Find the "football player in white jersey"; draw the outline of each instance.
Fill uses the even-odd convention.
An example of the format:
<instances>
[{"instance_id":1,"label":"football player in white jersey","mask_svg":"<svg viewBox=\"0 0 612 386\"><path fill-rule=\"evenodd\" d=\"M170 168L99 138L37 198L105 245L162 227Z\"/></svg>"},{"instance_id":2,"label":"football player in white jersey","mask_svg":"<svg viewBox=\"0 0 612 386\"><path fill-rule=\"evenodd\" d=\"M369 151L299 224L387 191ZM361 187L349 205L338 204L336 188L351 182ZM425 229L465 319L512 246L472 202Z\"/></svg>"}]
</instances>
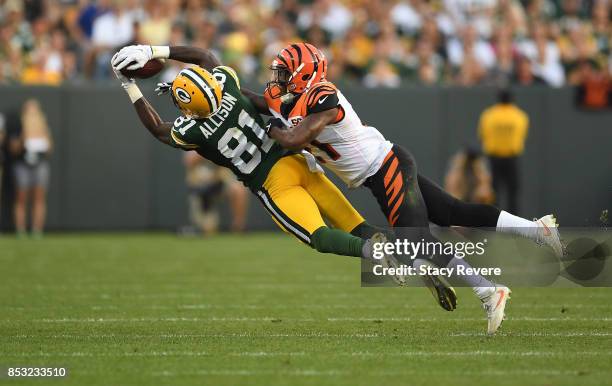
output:
<instances>
[{"instance_id":1,"label":"football player in white jersey","mask_svg":"<svg viewBox=\"0 0 612 386\"><path fill-rule=\"evenodd\" d=\"M296 43L283 48L271 64L272 77L263 95L247 94L261 113L274 116L267 125L268 134L284 147L295 151L305 150L312 155L310 163L317 161L339 176L350 187L366 186L376 198L390 225L396 229L399 237L411 240L436 240L429 231L429 222L442 226L493 227L499 231L517 234L548 245L561 257L563 250L555 219L550 214L535 221L529 221L489 205L465 203L454 198L428 179L418 174L415 159L406 149L385 139L377 129L363 124L348 101L333 83L326 80L327 61L322 52L309 43ZM482 302L488 318L488 333L494 333L503 321L506 302L510 291L507 287L495 284L478 275L463 277ZM463 259L434 256L433 261L442 266L468 265ZM443 298L447 295L438 293L440 306L448 310L453 310ZM425 263L423 259L416 259L416 265Z\"/></svg>"}]
</instances>

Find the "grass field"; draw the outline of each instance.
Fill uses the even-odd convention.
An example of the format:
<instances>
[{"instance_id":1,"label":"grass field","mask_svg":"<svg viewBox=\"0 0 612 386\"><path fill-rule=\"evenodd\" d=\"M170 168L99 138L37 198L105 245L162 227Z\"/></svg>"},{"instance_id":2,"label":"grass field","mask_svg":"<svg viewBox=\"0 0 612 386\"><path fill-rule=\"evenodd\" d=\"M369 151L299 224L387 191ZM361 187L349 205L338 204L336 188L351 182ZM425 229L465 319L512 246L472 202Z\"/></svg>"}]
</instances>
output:
<instances>
[{"instance_id":1,"label":"grass field","mask_svg":"<svg viewBox=\"0 0 612 386\"><path fill-rule=\"evenodd\" d=\"M70 370L64 380L0 379L0 384L145 385L367 385L383 384L438 385L612 385L612 289L514 289L508 317L498 336L486 338L484 314L469 290L459 288L459 309L451 314L438 308L424 288L359 288L359 264L356 259L315 253L286 236L278 234L257 234L184 240L167 234L140 235L54 235L35 241L0 238L0 366L64 366Z\"/></svg>"}]
</instances>

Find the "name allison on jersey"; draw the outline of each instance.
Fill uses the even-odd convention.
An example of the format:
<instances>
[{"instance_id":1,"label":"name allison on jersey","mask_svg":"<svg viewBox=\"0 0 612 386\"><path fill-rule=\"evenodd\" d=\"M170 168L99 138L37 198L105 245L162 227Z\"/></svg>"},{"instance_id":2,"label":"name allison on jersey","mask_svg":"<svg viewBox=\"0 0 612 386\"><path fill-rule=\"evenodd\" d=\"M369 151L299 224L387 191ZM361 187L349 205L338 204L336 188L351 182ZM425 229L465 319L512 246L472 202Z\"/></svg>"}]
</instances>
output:
<instances>
[{"instance_id":1,"label":"name allison on jersey","mask_svg":"<svg viewBox=\"0 0 612 386\"><path fill-rule=\"evenodd\" d=\"M222 96L220 110L215 114L211 116L208 120L204 120L201 124L200 129L206 140L215 133L217 129L221 127L226 119L229 118L231 112L238 100L237 98L228 93L224 93Z\"/></svg>"},{"instance_id":2,"label":"name allison on jersey","mask_svg":"<svg viewBox=\"0 0 612 386\"><path fill-rule=\"evenodd\" d=\"M259 188L267 176L274 163L285 154L284 150L269 137L265 133L263 121L251 102L242 95L238 78L231 68L223 66L218 66L211 73L222 86L222 94L219 110L209 117L202 119L194 119L182 116L177 118L171 131L171 138L174 146L187 150L196 150L200 155L218 165L230 168L238 178L247 186L253 189Z\"/></svg>"},{"instance_id":3,"label":"name allison on jersey","mask_svg":"<svg viewBox=\"0 0 612 386\"><path fill-rule=\"evenodd\" d=\"M273 116L281 119L286 126L291 127L296 125L308 114L324 111L334 108L338 108L338 114L333 123L325 127L322 131L306 150L316 157L317 161L327 167L350 187L358 187L370 176L377 172L387 154L392 149L392 144L384 138L377 129L363 124L349 102L332 82L320 82L312 87L289 104L282 104L279 98L273 99L266 91L265 96L268 107Z\"/></svg>"}]
</instances>

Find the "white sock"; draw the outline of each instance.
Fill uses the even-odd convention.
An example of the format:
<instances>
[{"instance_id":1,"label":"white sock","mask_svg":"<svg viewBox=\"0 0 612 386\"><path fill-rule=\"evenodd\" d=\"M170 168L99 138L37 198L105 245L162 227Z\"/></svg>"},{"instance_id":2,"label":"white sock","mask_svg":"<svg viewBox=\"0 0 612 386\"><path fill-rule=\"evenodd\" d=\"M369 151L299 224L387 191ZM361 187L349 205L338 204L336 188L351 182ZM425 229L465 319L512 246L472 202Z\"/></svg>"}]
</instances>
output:
<instances>
[{"instance_id":1,"label":"white sock","mask_svg":"<svg viewBox=\"0 0 612 386\"><path fill-rule=\"evenodd\" d=\"M418 259L415 259L412 265L415 269L418 272L416 273L420 272L420 267L424 265L427 266L431 265L431 261L430 263L427 259L420 258L416 258Z\"/></svg>"},{"instance_id":2,"label":"white sock","mask_svg":"<svg viewBox=\"0 0 612 386\"><path fill-rule=\"evenodd\" d=\"M536 241L538 225L534 222L514 215L502 210L498 218L496 229L497 232L507 233L519 235Z\"/></svg>"},{"instance_id":3,"label":"white sock","mask_svg":"<svg viewBox=\"0 0 612 386\"><path fill-rule=\"evenodd\" d=\"M495 289L495 284L490 281L483 276L476 274L471 275L466 275L456 276L468 284L473 290L476 295L481 299L485 298L493 293ZM456 266L464 266L464 272L472 266L463 258L454 257L449 263L447 267L451 268L455 268L455 272L457 271Z\"/></svg>"}]
</instances>

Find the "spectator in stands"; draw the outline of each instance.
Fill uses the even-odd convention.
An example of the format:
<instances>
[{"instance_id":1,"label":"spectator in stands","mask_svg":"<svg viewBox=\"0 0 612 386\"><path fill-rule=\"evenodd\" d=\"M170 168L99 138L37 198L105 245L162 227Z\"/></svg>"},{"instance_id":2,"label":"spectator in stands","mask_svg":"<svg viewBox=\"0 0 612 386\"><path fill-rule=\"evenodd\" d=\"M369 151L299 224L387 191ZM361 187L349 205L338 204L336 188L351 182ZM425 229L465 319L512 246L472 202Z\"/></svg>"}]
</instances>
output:
<instances>
[{"instance_id":1,"label":"spectator in stands","mask_svg":"<svg viewBox=\"0 0 612 386\"><path fill-rule=\"evenodd\" d=\"M565 32L572 30L575 27L580 25L587 15L587 8L588 6L586 1L576 0L560 0L561 6L561 16L558 23L562 31Z\"/></svg>"},{"instance_id":2,"label":"spectator in stands","mask_svg":"<svg viewBox=\"0 0 612 386\"><path fill-rule=\"evenodd\" d=\"M516 61L515 69L511 83L522 86L543 85L547 84L543 79L533 73L532 68L531 61L527 58L523 56L519 56Z\"/></svg>"},{"instance_id":3,"label":"spectator in stands","mask_svg":"<svg viewBox=\"0 0 612 386\"><path fill-rule=\"evenodd\" d=\"M444 68L443 58L439 54L435 52L433 44L428 40L421 40L417 42L416 51L412 58L412 66L416 71L416 75L419 82L424 85L431 85L438 84L442 79Z\"/></svg>"},{"instance_id":4,"label":"spectator in stands","mask_svg":"<svg viewBox=\"0 0 612 386\"><path fill-rule=\"evenodd\" d=\"M110 6L108 11L97 17L93 21L91 41L92 46L88 54L87 63L90 74L94 74L96 78L104 78L109 76L110 68L108 65L110 58L114 50L131 42L135 34L134 27L136 20L134 11L128 8L126 2L119 0L110 0Z\"/></svg>"},{"instance_id":5,"label":"spectator in stands","mask_svg":"<svg viewBox=\"0 0 612 386\"><path fill-rule=\"evenodd\" d=\"M424 41L428 42L432 45L435 52L441 57L446 60L446 42L445 37L439 28L436 20L433 16L429 15L424 18L424 20L422 28L417 35L418 41Z\"/></svg>"},{"instance_id":6,"label":"spectator in stands","mask_svg":"<svg viewBox=\"0 0 612 386\"><path fill-rule=\"evenodd\" d=\"M390 17L394 24L404 35L413 36L421 29L423 22L423 16L421 10L422 6L421 1L415 0L410 1L402 0L396 3L390 10Z\"/></svg>"},{"instance_id":7,"label":"spectator in stands","mask_svg":"<svg viewBox=\"0 0 612 386\"><path fill-rule=\"evenodd\" d=\"M513 34L517 36L525 36L527 32L527 19L524 8L519 0L499 0L495 9L494 22L494 30L500 27L504 27L511 31L511 35Z\"/></svg>"},{"instance_id":8,"label":"spectator in stands","mask_svg":"<svg viewBox=\"0 0 612 386\"><path fill-rule=\"evenodd\" d=\"M147 16L142 22L139 27L139 34L143 44L156 45L167 45L169 40L172 28L172 20L170 19L171 13L169 13L171 4L156 1L150 3L150 5L147 10Z\"/></svg>"},{"instance_id":9,"label":"spectator in stands","mask_svg":"<svg viewBox=\"0 0 612 386\"><path fill-rule=\"evenodd\" d=\"M601 109L610 106L612 93L612 81L607 70L600 68L596 61L583 60L577 65L575 70L570 75L570 83L578 86L578 102L583 107L593 109Z\"/></svg>"},{"instance_id":10,"label":"spectator in stands","mask_svg":"<svg viewBox=\"0 0 612 386\"><path fill-rule=\"evenodd\" d=\"M371 88L378 87L394 88L399 86L401 81L399 76L389 61L379 58L373 65L370 71L364 78L364 85Z\"/></svg>"},{"instance_id":11,"label":"spectator in stands","mask_svg":"<svg viewBox=\"0 0 612 386\"><path fill-rule=\"evenodd\" d=\"M75 75L75 61L74 54L66 50L66 38L64 33L58 29L48 33L46 31L43 39L37 40L33 49L29 57L29 64L24 67L21 76L21 82L25 84L58 85L65 79L69 79Z\"/></svg>"},{"instance_id":12,"label":"spectator in stands","mask_svg":"<svg viewBox=\"0 0 612 386\"><path fill-rule=\"evenodd\" d=\"M245 187L234 177L229 169L218 167L194 152L186 152L184 158L186 173L187 184L189 191L189 210L192 223L206 236L217 232L219 227L219 217L218 206L224 196L228 198L232 213L231 231L236 232L242 232L245 228L249 194Z\"/></svg>"},{"instance_id":13,"label":"spectator in stands","mask_svg":"<svg viewBox=\"0 0 612 386\"><path fill-rule=\"evenodd\" d=\"M500 25L495 31L493 47L496 57L496 63L489 75L494 84L507 84L513 75L515 61L517 54L512 38L512 31L509 26Z\"/></svg>"},{"instance_id":14,"label":"spectator in stands","mask_svg":"<svg viewBox=\"0 0 612 386\"><path fill-rule=\"evenodd\" d=\"M486 109L481 115L478 129L478 133L484 152L488 156L492 170L493 186L496 196L499 197L501 192L505 192L507 203L502 207L513 213L519 213L518 198L520 182L519 159L523 152L529 124L529 120L526 113L513 103L513 95L508 89L499 91L497 104Z\"/></svg>"},{"instance_id":15,"label":"spectator in stands","mask_svg":"<svg viewBox=\"0 0 612 386\"><path fill-rule=\"evenodd\" d=\"M446 12L450 17L453 27L448 32L457 34L468 26L475 28L476 34L484 38L488 38L492 35L493 29L493 20L492 16L495 10L496 0L444 0L444 7Z\"/></svg>"},{"instance_id":16,"label":"spectator in stands","mask_svg":"<svg viewBox=\"0 0 612 386\"><path fill-rule=\"evenodd\" d=\"M350 10L339 1L335 0L315 0L311 7L304 7L298 16L297 23L298 27L302 30L306 30L314 25L318 25L335 39L340 38L347 32L351 25L353 20L353 15Z\"/></svg>"},{"instance_id":17,"label":"spectator in stands","mask_svg":"<svg viewBox=\"0 0 612 386\"><path fill-rule=\"evenodd\" d=\"M555 42L549 38L548 26L542 22L536 22L532 25L530 38L520 43L518 47L520 53L531 61L532 71L535 75L543 79L548 85L556 87L563 85L565 78L563 68L561 64L559 48Z\"/></svg>"},{"instance_id":18,"label":"spectator in stands","mask_svg":"<svg viewBox=\"0 0 612 386\"><path fill-rule=\"evenodd\" d=\"M603 67L606 63L611 52L610 47L612 43L612 29L610 25L610 21L612 10L612 2L609 0L597 0L594 5L592 10L593 28L593 33L597 46L598 60Z\"/></svg>"},{"instance_id":19,"label":"spectator in stands","mask_svg":"<svg viewBox=\"0 0 612 386\"><path fill-rule=\"evenodd\" d=\"M450 162L448 171L445 178L445 190L455 197L466 202L488 204L493 204L495 197L491 183L491 175L488 169L487 161L478 149L468 146L453 157Z\"/></svg>"},{"instance_id":20,"label":"spectator in stands","mask_svg":"<svg viewBox=\"0 0 612 386\"><path fill-rule=\"evenodd\" d=\"M374 55L375 45L373 41L367 36L362 28L355 26L348 31L342 42L334 45L334 61L337 57L343 65L344 70L342 76L350 78L363 78L367 73L367 68L370 64L371 60Z\"/></svg>"},{"instance_id":21,"label":"spectator in stands","mask_svg":"<svg viewBox=\"0 0 612 386\"><path fill-rule=\"evenodd\" d=\"M50 174L49 163L48 159L52 150L52 139L44 112L36 99L29 99L24 103L21 113L20 127L16 132L11 134L10 147L12 155L15 159L14 168L16 183L16 193L14 211L16 229L18 236L23 237L26 233L28 205L31 201L32 224L32 233L34 237L41 237L44 229L46 214L46 195Z\"/></svg>"},{"instance_id":22,"label":"spectator in stands","mask_svg":"<svg viewBox=\"0 0 612 386\"><path fill-rule=\"evenodd\" d=\"M472 85L477 83L484 78L486 71L492 68L495 64L495 54L490 44L478 36L476 28L470 24L462 28L461 35L461 39L457 38L450 39L447 44L447 50L450 64L455 68L458 73L456 78L458 83L464 85Z\"/></svg>"},{"instance_id":23,"label":"spectator in stands","mask_svg":"<svg viewBox=\"0 0 612 386\"><path fill-rule=\"evenodd\" d=\"M559 50L562 62L566 71L568 72L575 68L579 62L587 60L594 60L597 53L597 42L594 35L590 31L585 24L578 24L571 27L568 32L560 37L558 41Z\"/></svg>"},{"instance_id":24,"label":"spectator in stands","mask_svg":"<svg viewBox=\"0 0 612 386\"><path fill-rule=\"evenodd\" d=\"M99 0L94 2L90 1L85 2L78 17L78 24L82 32L87 39L92 39L94 21L99 17L104 14L110 11L110 7L112 0Z\"/></svg>"},{"instance_id":25,"label":"spectator in stands","mask_svg":"<svg viewBox=\"0 0 612 386\"><path fill-rule=\"evenodd\" d=\"M127 43L164 44L180 31L186 44L211 48L225 63L236 67L246 80L266 81L268 64L274 53L291 41L308 40L333 58L327 75L330 79L372 83L373 74L378 73L385 63L390 64L392 83L414 82L426 84L445 83L465 85L506 82L520 72L529 78L524 70L529 66L533 78L555 87L562 85L583 60L595 60L609 75L612 65L610 54L610 0L444 0L437 2L422 0L374 0L370 1L316 0L311 2L295 0L255 0L243 1L195 0L0 0L0 82L17 82L55 84L84 77L105 79L110 76L107 57L112 50ZM531 61L519 69L516 59L521 55Z\"/></svg>"}]
</instances>

